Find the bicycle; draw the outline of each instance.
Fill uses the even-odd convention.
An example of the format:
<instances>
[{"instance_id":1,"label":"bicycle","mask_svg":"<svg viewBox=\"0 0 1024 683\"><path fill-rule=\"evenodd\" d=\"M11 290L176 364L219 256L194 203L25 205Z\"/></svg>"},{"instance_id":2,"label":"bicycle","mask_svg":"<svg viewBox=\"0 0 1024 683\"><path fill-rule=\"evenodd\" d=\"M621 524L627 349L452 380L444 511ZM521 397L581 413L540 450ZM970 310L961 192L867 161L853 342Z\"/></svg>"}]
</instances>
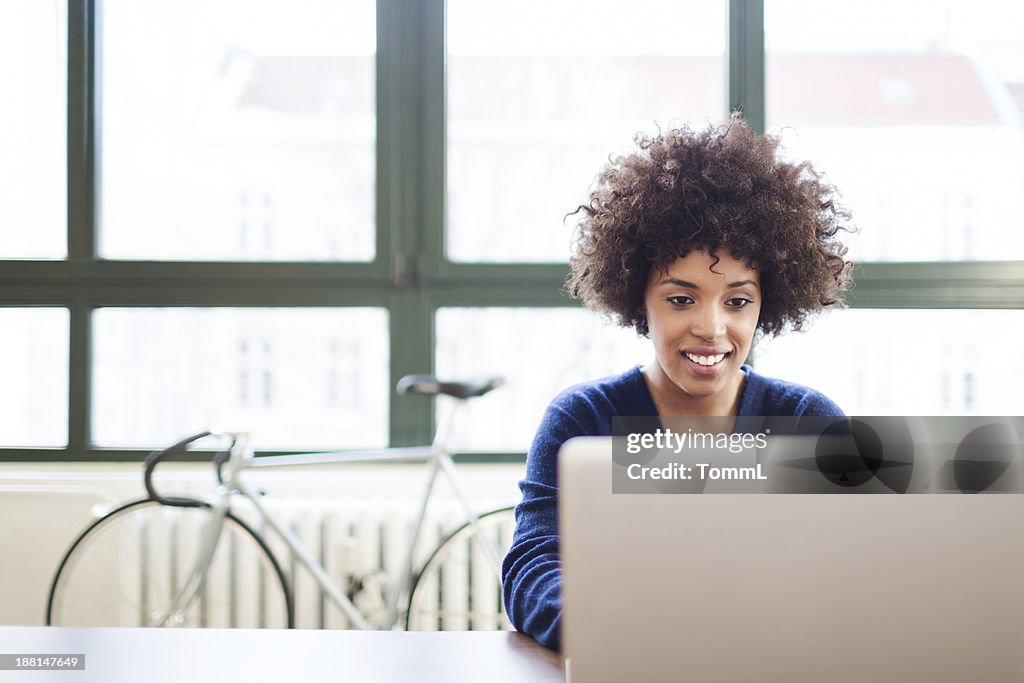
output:
<instances>
[{"instance_id":1,"label":"bicycle","mask_svg":"<svg viewBox=\"0 0 1024 683\"><path fill-rule=\"evenodd\" d=\"M230 611L229 625L295 628L294 571L288 576L262 530L256 528L232 507L235 500L244 499L288 550L293 562L302 563L326 597L340 609L353 627L391 629L401 621L408 630L441 628L454 617L433 605L448 561L467 552L484 559L493 571L497 600L481 612L453 616L494 628L511 629L501 604L500 560L510 543L507 532L513 508L507 505L477 515L460 485L447 444L454 418L469 399L485 395L502 384L500 376L473 382L443 382L428 375L410 375L399 380L398 393L451 397L450 408L442 414L431 446L264 456L255 457L243 433L202 432L149 455L144 463L144 480L147 496L121 505L97 518L78 535L62 558L49 591L46 625L210 626L211 606ZM402 563L402 577L384 586L377 576L354 577L343 590L285 522L262 502L263 495L242 476L249 469L316 464L371 463L387 461L425 462L428 466L425 485ZM214 435L229 442L211 458L219 486L213 500L162 495L154 488L153 475L158 464L197 441ZM417 569L415 560L420 538L439 472L448 479L466 521L443 538ZM201 539L194 560L163 552L167 538L185 529L198 530ZM386 614L375 622L355 603L373 582L386 598ZM142 585L151 565L166 562L169 567L169 587ZM257 584L255 605L238 598L240 571ZM125 555L140 561L138 575L121 573ZM157 523L171 517L171 524Z\"/></svg>"}]
</instances>

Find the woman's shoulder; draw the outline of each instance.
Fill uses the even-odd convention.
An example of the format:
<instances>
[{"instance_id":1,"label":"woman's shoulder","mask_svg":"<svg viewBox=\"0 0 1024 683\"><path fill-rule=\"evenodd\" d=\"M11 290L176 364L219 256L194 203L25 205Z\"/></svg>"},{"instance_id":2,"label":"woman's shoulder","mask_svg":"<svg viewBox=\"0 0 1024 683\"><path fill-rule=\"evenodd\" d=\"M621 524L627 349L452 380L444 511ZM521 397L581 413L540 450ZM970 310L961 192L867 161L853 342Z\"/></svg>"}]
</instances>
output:
<instances>
[{"instance_id":1,"label":"woman's shoulder","mask_svg":"<svg viewBox=\"0 0 1024 683\"><path fill-rule=\"evenodd\" d=\"M641 366L637 365L622 373L580 383L570 386L559 393L552 401L551 405L566 408L577 408L591 406L601 409L603 413L607 407L633 406L633 404L642 403L644 398L650 398L641 370Z\"/></svg>"},{"instance_id":2,"label":"woman's shoulder","mask_svg":"<svg viewBox=\"0 0 1024 683\"><path fill-rule=\"evenodd\" d=\"M622 373L573 385L562 391L553 399L548 407L545 422L573 423L575 429L587 433L609 433L612 415L647 415L654 408L639 365Z\"/></svg>"},{"instance_id":3,"label":"woman's shoulder","mask_svg":"<svg viewBox=\"0 0 1024 683\"><path fill-rule=\"evenodd\" d=\"M653 405L639 366L623 373L574 385L560 392L552 401L544 413L528 454L526 481L557 487L557 452L565 441L576 436L607 436L612 434L612 419L614 415L637 415L648 414Z\"/></svg>"},{"instance_id":4,"label":"woman's shoulder","mask_svg":"<svg viewBox=\"0 0 1024 683\"><path fill-rule=\"evenodd\" d=\"M845 415L841 408L831 399L815 389L799 384L758 374L749 366L744 365L744 369L747 375L739 410L739 415L752 416L841 416Z\"/></svg>"}]
</instances>

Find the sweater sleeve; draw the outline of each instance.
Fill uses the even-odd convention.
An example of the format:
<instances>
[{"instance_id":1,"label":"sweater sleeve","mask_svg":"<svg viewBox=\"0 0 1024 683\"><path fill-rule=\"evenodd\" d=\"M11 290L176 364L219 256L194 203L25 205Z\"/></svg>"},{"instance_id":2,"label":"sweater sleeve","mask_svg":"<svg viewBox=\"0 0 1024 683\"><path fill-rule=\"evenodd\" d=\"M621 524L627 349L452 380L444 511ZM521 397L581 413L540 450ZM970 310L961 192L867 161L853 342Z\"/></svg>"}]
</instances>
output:
<instances>
[{"instance_id":1,"label":"sweater sleeve","mask_svg":"<svg viewBox=\"0 0 1024 683\"><path fill-rule=\"evenodd\" d=\"M561 646L562 584L561 564L559 554L557 484L557 454L562 444L572 437L591 433L586 402L564 393L548 407L528 454L525 477L519 484L524 497L516 509L516 528L511 549L503 561L502 580L506 612L515 627L548 648L559 650Z\"/></svg>"}]
</instances>

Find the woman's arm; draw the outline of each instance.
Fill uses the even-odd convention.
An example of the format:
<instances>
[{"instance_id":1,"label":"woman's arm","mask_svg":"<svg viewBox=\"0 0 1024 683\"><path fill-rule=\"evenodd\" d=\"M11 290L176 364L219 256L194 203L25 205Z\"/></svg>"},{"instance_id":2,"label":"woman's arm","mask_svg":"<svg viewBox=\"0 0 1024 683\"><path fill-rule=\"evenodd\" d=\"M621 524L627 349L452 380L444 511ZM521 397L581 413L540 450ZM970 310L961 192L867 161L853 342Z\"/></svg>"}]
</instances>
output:
<instances>
[{"instance_id":1,"label":"woman's arm","mask_svg":"<svg viewBox=\"0 0 1024 683\"><path fill-rule=\"evenodd\" d=\"M562 443L575 436L595 433L587 403L564 393L548 407L527 457L526 477L519 484L524 497L516 509L517 524L511 548L503 563L503 588L506 611L513 625L545 646L556 650L560 649L560 625L562 610L562 578L559 548L558 525L557 455Z\"/></svg>"},{"instance_id":2,"label":"woman's arm","mask_svg":"<svg viewBox=\"0 0 1024 683\"><path fill-rule=\"evenodd\" d=\"M503 587L506 611L513 625L520 631L529 635L545 646L556 650L560 649L560 624L562 609L561 583L562 579L557 530L557 489L526 478L520 485L524 499L516 509L517 526L512 546L503 563Z\"/></svg>"}]
</instances>

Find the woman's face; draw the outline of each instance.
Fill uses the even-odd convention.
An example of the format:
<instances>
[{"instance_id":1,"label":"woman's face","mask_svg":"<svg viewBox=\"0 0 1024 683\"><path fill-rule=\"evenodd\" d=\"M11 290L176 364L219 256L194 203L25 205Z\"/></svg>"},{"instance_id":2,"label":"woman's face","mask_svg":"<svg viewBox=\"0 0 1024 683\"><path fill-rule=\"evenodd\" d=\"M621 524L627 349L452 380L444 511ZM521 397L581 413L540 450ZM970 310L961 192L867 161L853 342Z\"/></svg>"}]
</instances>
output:
<instances>
[{"instance_id":1,"label":"woman's face","mask_svg":"<svg viewBox=\"0 0 1024 683\"><path fill-rule=\"evenodd\" d=\"M652 273L645 294L646 316L657 359L648 375L663 407L698 410L703 414L730 414L742 383L741 366L748 354L757 325L761 303L759 274L727 253L720 253L717 260L704 250L692 252L670 264L664 272L655 269Z\"/></svg>"}]
</instances>

